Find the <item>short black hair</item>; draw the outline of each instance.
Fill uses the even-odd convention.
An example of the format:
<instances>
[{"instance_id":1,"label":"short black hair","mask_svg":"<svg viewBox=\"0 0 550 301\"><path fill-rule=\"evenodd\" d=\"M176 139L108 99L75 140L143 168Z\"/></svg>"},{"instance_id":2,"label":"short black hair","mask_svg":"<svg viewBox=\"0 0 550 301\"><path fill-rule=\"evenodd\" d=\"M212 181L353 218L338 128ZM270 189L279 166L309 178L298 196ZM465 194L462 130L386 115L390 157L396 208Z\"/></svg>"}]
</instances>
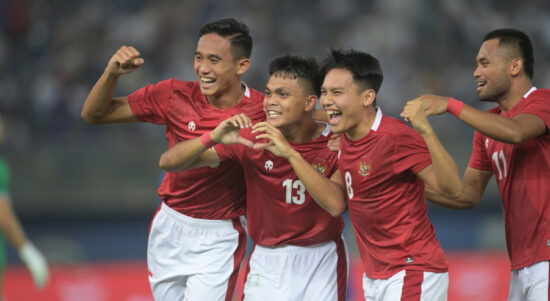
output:
<instances>
[{"instance_id":1,"label":"short black hair","mask_svg":"<svg viewBox=\"0 0 550 301\"><path fill-rule=\"evenodd\" d=\"M324 77L330 70L339 68L347 70L352 74L354 80L363 91L368 88L374 89L377 94L383 81L383 74L379 62L376 58L369 54L351 49L349 50L332 50L329 56L321 63L321 72Z\"/></svg>"},{"instance_id":2,"label":"short black hair","mask_svg":"<svg viewBox=\"0 0 550 301\"><path fill-rule=\"evenodd\" d=\"M322 78L317 61L313 58L294 55L286 55L272 60L269 66L269 76L279 75L293 79L300 79L304 80L310 84L311 92L320 97L320 91L322 83Z\"/></svg>"},{"instance_id":3,"label":"short black hair","mask_svg":"<svg viewBox=\"0 0 550 301\"><path fill-rule=\"evenodd\" d=\"M222 37L229 37L231 45L231 52L235 59L246 58L250 58L253 45L252 38L248 26L242 22L236 20L232 18L225 19L221 19L207 24L202 27L199 32L199 38L206 34L215 33Z\"/></svg>"},{"instance_id":4,"label":"short black hair","mask_svg":"<svg viewBox=\"0 0 550 301\"><path fill-rule=\"evenodd\" d=\"M488 40L495 39L499 39L499 47L502 46L509 47L513 49L518 51L520 55L524 62L523 64L525 72L530 79L532 79L534 74L534 62L533 47L530 39L527 34L519 30L510 28L504 28L500 29L494 30L486 34L483 40L484 42Z\"/></svg>"}]
</instances>

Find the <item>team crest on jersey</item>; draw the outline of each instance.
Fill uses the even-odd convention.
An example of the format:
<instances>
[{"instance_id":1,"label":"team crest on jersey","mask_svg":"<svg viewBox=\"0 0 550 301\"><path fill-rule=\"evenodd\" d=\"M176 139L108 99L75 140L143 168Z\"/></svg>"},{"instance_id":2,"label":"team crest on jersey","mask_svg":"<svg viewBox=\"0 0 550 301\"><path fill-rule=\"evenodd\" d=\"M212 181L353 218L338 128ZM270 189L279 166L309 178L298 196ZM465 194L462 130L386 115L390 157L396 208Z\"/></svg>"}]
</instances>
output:
<instances>
[{"instance_id":1,"label":"team crest on jersey","mask_svg":"<svg viewBox=\"0 0 550 301\"><path fill-rule=\"evenodd\" d=\"M269 171L273 169L274 165L274 163L270 160L269 160L265 162L265 166L264 164L266 170Z\"/></svg>"},{"instance_id":2,"label":"team crest on jersey","mask_svg":"<svg viewBox=\"0 0 550 301\"><path fill-rule=\"evenodd\" d=\"M191 131L195 131L196 127L196 123L194 121L190 121L188 125L188 129Z\"/></svg>"},{"instance_id":3,"label":"team crest on jersey","mask_svg":"<svg viewBox=\"0 0 550 301\"><path fill-rule=\"evenodd\" d=\"M325 174L327 170L327 164L325 160L321 158L315 158L311 163L313 167L317 170L322 174L325 175Z\"/></svg>"},{"instance_id":4,"label":"team crest on jersey","mask_svg":"<svg viewBox=\"0 0 550 301\"><path fill-rule=\"evenodd\" d=\"M372 165L370 160L363 160L359 161L359 168L358 172L361 176L365 177L369 175L371 171Z\"/></svg>"}]
</instances>

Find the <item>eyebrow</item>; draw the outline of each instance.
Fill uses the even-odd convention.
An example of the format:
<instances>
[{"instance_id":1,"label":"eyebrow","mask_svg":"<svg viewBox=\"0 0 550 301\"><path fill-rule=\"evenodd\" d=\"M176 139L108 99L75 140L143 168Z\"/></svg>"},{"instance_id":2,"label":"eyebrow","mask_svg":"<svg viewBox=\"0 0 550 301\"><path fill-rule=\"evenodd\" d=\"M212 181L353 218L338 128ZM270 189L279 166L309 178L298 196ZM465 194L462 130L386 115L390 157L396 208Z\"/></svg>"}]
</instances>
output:
<instances>
[{"instance_id":1,"label":"eyebrow","mask_svg":"<svg viewBox=\"0 0 550 301\"><path fill-rule=\"evenodd\" d=\"M321 89L324 90L328 90L332 91L340 89L345 89L345 88L340 86L327 88L327 87L322 86Z\"/></svg>"},{"instance_id":2,"label":"eyebrow","mask_svg":"<svg viewBox=\"0 0 550 301\"><path fill-rule=\"evenodd\" d=\"M291 90L284 87L277 87L275 90L276 93L281 94L279 93L284 92L289 93L290 91Z\"/></svg>"},{"instance_id":3,"label":"eyebrow","mask_svg":"<svg viewBox=\"0 0 550 301\"><path fill-rule=\"evenodd\" d=\"M214 54L210 54L205 56L208 58L214 58L220 60L222 60L222 57L218 56L220 55ZM197 51L195 51L194 53L195 57L197 55L201 55L203 54Z\"/></svg>"},{"instance_id":4,"label":"eyebrow","mask_svg":"<svg viewBox=\"0 0 550 301\"><path fill-rule=\"evenodd\" d=\"M281 94L282 92L289 93L290 93L291 90L285 87L273 87L273 89L272 89L267 86L266 85L265 90L276 94Z\"/></svg>"}]
</instances>

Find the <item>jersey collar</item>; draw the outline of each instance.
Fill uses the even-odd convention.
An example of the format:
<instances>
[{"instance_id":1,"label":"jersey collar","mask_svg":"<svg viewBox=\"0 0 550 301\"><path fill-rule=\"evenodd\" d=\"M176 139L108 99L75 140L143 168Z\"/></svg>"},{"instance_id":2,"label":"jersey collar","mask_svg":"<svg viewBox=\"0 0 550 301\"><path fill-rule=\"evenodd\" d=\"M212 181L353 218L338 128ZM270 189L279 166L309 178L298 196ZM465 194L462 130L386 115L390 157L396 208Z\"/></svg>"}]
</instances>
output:
<instances>
[{"instance_id":1,"label":"jersey collar","mask_svg":"<svg viewBox=\"0 0 550 301\"><path fill-rule=\"evenodd\" d=\"M380 125L382 117L383 116L382 111L380 107L376 107L377 113L376 111L376 116L372 126L371 125L371 130L373 131L377 131Z\"/></svg>"},{"instance_id":2,"label":"jersey collar","mask_svg":"<svg viewBox=\"0 0 550 301\"><path fill-rule=\"evenodd\" d=\"M537 88L533 86L523 97L523 98L527 98L531 93L537 89Z\"/></svg>"},{"instance_id":3,"label":"jersey collar","mask_svg":"<svg viewBox=\"0 0 550 301\"><path fill-rule=\"evenodd\" d=\"M241 81L241 86L245 88L244 96L248 98L250 98L250 91L247 85L245 85L247 84Z\"/></svg>"}]
</instances>

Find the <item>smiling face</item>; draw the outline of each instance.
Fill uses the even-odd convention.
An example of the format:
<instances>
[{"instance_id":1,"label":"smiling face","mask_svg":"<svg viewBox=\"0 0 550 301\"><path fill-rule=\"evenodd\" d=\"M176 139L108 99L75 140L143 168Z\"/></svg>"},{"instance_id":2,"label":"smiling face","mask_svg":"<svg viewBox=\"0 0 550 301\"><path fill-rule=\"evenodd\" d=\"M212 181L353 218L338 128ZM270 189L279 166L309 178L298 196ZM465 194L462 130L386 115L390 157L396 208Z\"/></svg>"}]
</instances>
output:
<instances>
[{"instance_id":1,"label":"smiling face","mask_svg":"<svg viewBox=\"0 0 550 301\"><path fill-rule=\"evenodd\" d=\"M476 81L478 98L482 101L499 101L502 97L508 93L511 85L511 77L509 72L510 60L505 50L501 46L500 48L498 39L492 39L484 42L479 51L476 60L477 67L474 72L474 76Z\"/></svg>"},{"instance_id":2,"label":"smiling face","mask_svg":"<svg viewBox=\"0 0 550 301\"><path fill-rule=\"evenodd\" d=\"M194 67L200 86L202 94L206 96L221 96L229 90L236 86L240 86L240 77L244 71L241 71L240 64L243 59L235 59L231 52L231 44L229 38L225 38L213 33L203 35L199 40L194 56Z\"/></svg>"},{"instance_id":3,"label":"smiling face","mask_svg":"<svg viewBox=\"0 0 550 301\"><path fill-rule=\"evenodd\" d=\"M345 132L354 136L357 128L363 121L361 112L365 109L361 101L361 93L358 86L354 80L351 72L345 69L337 68L330 70L326 75L321 90L321 103L325 111L329 117L329 122L334 133L340 133Z\"/></svg>"},{"instance_id":4,"label":"smiling face","mask_svg":"<svg viewBox=\"0 0 550 301\"><path fill-rule=\"evenodd\" d=\"M283 73L276 73L270 77L265 89L264 106L264 110L266 113L267 121L274 126L279 128L298 123L303 119L304 115L311 111L318 97L308 91L307 86L304 80L295 78Z\"/></svg>"}]
</instances>

